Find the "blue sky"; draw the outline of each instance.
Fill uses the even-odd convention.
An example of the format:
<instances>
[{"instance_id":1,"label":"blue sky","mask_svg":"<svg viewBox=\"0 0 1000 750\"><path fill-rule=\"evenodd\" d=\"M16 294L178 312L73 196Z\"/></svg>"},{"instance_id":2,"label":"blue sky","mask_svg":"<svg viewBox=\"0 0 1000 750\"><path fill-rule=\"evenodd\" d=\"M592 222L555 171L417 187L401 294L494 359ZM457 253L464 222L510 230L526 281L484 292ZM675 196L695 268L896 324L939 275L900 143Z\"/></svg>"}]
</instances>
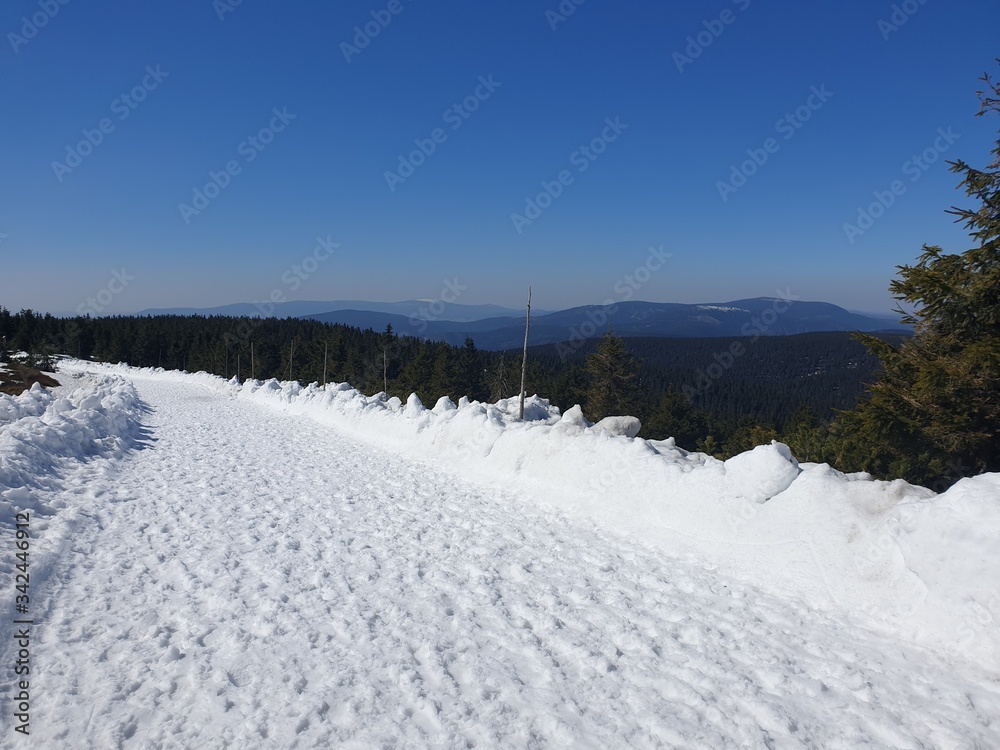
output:
<instances>
[{"instance_id":1,"label":"blue sky","mask_svg":"<svg viewBox=\"0 0 1000 750\"><path fill-rule=\"evenodd\" d=\"M449 283L463 287L457 302L521 306L529 283L538 307L552 309L604 301L661 246L672 256L635 291L636 299L699 302L774 295L777 290L874 312L892 307L887 288L897 265L913 262L925 242L962 252L970 241L943 210L964 200L945 158L985 165L998 123L976 117L978 76L996 67L1000 6L993 0L809 3L718 0L714 2L432 2L418 0L269 3L259 0L141 4L9 0L0 11L0 85L5 105L0 124L0 305L57 312L81 309L111 313L170 306L208 306L267 299L435 299ZM877 200L893 203L863 228L857 213Z\"/></svg>"}]
</instances>

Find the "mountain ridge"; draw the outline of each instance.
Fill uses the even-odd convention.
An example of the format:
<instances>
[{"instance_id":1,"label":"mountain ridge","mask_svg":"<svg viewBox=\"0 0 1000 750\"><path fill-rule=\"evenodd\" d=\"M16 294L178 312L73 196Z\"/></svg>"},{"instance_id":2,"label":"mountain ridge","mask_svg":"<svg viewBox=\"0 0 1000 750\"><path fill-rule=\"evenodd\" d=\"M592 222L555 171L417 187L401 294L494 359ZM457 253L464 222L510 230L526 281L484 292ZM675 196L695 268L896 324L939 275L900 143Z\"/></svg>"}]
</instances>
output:
<instances>
[{"instance_id":1,"label":"mountain ridge","mask_svg":"<svg viewBox=\"0 0 1000 750\"><path fill-rule=\"evenodd\" d=\"M580 341L600 336L610 325L618 335L627 337L648 336L683 338L735 336L777 336L828 331L908 332L902 324L894 326L886 319L854 313L831 303L763 297L721 302L691 304L632 301L606 305L588 305L532 315L531 344L539 344ZM524 315L495 317L464 321L448 320L441 316L403 316L391 313L353 309L343 309L301 316L325 322L381 330L391 323L395 333L460 345L468 335L480 348L496 350L519 347L524 341Z\"/></svg>"},{"instance_id":2,"label":"mountain ridge","mask_svg":"<svg viewBox=\"0 0 1000 750\"><path fill-rule=\"evenodd\" d=\"M375 302L362 300L301 301L237 303L206 308L184 307L162 308L147 308L136 313L143 316L166 315L222 315L258 317L307 317L318 314L344 310L354 310L395 314L405 317L410 315L443 317L456 322L466 322L491 317L522 316L524 311L491 304L471 305L439 300L413 299L396 302Z\"/></svg>"}]
</instances>

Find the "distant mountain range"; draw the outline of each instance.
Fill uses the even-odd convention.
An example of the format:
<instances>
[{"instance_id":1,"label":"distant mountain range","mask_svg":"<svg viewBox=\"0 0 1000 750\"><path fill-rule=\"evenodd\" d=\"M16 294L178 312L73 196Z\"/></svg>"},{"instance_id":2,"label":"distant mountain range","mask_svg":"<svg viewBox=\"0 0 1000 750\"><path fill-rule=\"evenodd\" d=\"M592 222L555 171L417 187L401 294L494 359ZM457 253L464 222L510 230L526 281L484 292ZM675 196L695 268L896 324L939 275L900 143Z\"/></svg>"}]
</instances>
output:
<instances>
[{"instance_id":1,"label":"distant mountain range","mask_svg":"<svg viewBox=\"0 0 1000 750\"><path fill-rule=\"evenodd\" d=\"M355 300L335 300L331 301L293 301L281 303L239 303L209 308L152 308L140 311L138 315L183 315L271 317L285 318L290 317L314 317L318 314L334 311L355 310L391 314L405 318L415 315L459 322L468 322L490 317L515 317L523 315L523 311L490 304L480 305L469 305L443 302L439 300L412 300L390 303Z\"/></svg>"},{"instance_id":2,"label":"distant mountain range","mask_svg":"<svg viewBox=\"0 0 1000 750\"><path fill-rule=\"evenodd\" d=\"M777 336L826 331L909 332L893 318L854 313L830 303L766 298L755 298L719 303L690 304L631 301L608 306L583 306L555 312L533 310L530 341L535 346L598 337L610 326L621 336L686 338L736 336ZM391 324L395 333L460 345L468 335L480 348L493 350L515 348L524 344L524 312L494 305L466 305L425 300L385 303L348 300L324 302L289 302L276 304L271 314L278 317L299 317L381 331ZM269 309L262 304L243 303L208 309L182 308L144 310L141 314L262 316Z\"/></svg>"}]
</instances>

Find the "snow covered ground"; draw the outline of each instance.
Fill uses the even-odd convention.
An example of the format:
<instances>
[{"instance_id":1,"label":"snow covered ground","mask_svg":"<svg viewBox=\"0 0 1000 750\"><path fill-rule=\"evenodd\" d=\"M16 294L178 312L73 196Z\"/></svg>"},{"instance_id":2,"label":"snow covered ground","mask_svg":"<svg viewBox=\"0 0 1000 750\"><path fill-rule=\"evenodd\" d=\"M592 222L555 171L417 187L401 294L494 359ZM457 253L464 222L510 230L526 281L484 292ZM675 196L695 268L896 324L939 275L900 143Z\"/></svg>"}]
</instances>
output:
<instances>
[{"instance_id":1,"label":"snow covered ground","mask_svg":"<svg viewBox=\"0 0 1000 750\"><path fill-rule=\"evenodd\" d=\"M32 509L31 738L13 733L13 674L0 683L0 747L93 748L403 747L1000 748L1000 477L989 475L962 482L944 495L796 463L781 446L766 446L726 462L629 437L628 419L589 426L574 409L563 415L535 398L523 424L511 416L515 405L439 404L432 410L332 386L327 391L271 382L235 385L213 377L65 362L58 392L0 398L0 526L11 539L13 509ZM0 627L2 663L13 663L11 605ZM13 599L11 550L0 561L5 601Z\"/></svg>"}]
</instances>

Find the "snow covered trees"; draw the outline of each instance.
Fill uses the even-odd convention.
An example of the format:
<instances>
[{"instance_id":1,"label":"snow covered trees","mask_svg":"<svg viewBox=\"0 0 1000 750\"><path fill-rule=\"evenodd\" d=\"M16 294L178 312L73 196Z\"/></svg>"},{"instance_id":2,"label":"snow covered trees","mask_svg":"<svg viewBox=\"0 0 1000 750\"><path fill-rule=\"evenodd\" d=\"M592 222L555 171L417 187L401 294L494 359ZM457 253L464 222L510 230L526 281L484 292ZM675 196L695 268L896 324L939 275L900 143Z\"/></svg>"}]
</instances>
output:
<instances>
[{"instance_id":1,"label":"snow covered trees","mask_svg":"<svg viewBox=\"0 0 1000 750\"><path fill-rule=\"evenodd\" d=\"M985 170L975 169L961 160L951 163L951 170L963 176L960 184L980 205L972 209L951 208L950 212L963 222L977 246L960 254L947 254L938 246L925 246L916 266L900 266L900 278L891 283L892 294L914 311L900 314L915 327L916 336L896 347L872 336L861 337L883 364L884 372L870 390L869 398L838 419L839 451L845 464L857 464L878 475L904 478L942 489L964 476L1000 469L1000 139ZM985 74L979 115L1000 114L1000 85Z\"/></svg>"}]
</instances>

